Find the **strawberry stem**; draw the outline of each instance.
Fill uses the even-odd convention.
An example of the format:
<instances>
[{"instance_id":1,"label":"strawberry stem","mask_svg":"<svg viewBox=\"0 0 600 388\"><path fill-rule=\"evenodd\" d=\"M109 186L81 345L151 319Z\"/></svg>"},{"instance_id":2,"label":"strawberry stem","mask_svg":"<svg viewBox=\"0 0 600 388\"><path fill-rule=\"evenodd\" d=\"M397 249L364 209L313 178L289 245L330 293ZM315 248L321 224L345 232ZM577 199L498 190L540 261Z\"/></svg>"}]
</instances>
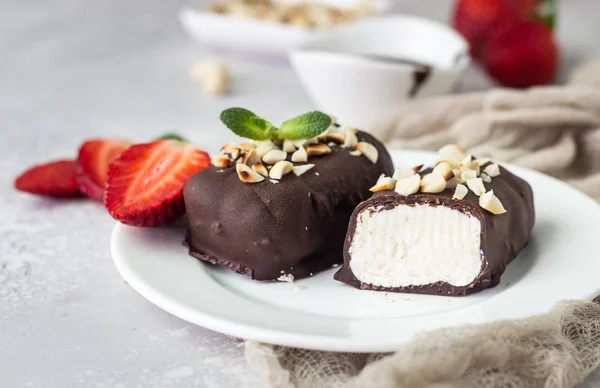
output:
<instances>
[{"instance_id":1,"label":"strawberry stem","mask_svg":"<svg viewBox=\"0 0 600 388\"><path fill-rule=\"evenodd\" d=\"M177 140L179 141L188 143L188 141L186 139L179 135L175 133L167 133L155 139L156 140Z\"/></svg>"},{"instance_id":2,"label":"strawberry stem","mask_svg":"<svg viewBox=\"0 0 600 388\"><path fill-rule=\"evenodd\" d=\"M539 20L543 22L550 30L554 30L556 21L556 10L557 6L556 4L556 0L538 0L539 2L537 12L535 16Z\"/></svg>"}]
</instances>

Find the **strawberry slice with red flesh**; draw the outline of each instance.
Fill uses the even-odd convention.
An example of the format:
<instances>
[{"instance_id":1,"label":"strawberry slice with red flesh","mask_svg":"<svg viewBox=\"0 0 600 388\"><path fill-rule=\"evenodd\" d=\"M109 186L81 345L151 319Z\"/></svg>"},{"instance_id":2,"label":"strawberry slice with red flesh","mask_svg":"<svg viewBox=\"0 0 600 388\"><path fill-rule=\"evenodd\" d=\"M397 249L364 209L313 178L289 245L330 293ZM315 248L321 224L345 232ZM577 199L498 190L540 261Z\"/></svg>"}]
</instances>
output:
<instances>
[{"instance_id":1,"label":"strawberry slice with red flesh","mask_svg":"<svg viewBox=\"0 0 600 388\"><path fill-rule=\"evenodd\" d=\"M129 142L119 139L92 139L83 143L80 148L77 161L76 174L76 178L80 191L92 199L103 202L106 179L110 163L114 160L124 151L131 146Z\"/></svg>"},{"instance_id":2,"label":"strawberry slice with red flesh","mask_svg":"<svg viewBox=\"0 0 600 388\"><path fill-rule=\"evenodd\" d=\"M49 163L37 165L32 167L20 175L14 182L14 186L17 190L37 195L62 198L79 197L82 195L78 187L75 177L76 162L72 160L58 160Z\"/></svg>"},{"instance_id":3,"label":"strawberry slice with red flesh","mask_svg":"<svg viewBox=\"0 0 600 388\"><path fill-rule=\"evenodd\" d=\"M109 167L106 185L105 206L111 216L120 222L128 225L149 227L162 225L175 220L185 213L185 207L183 197L183 188L186 182L194 175L210 165L210 158L208 154L188 143L176 140L158 140L148 143L134 145L121 154Z\"/></svg>"}]
</instances>

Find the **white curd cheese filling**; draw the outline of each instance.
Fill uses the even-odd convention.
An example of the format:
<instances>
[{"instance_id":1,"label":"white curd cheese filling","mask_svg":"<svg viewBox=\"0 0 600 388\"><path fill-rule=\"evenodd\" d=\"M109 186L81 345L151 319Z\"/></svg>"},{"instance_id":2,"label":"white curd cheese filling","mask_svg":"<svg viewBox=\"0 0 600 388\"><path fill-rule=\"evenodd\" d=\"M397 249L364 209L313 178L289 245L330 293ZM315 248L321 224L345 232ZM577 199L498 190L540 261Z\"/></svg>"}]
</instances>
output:
<instances>
[{"instance_id":1,"label":"white curd cheese filling","mask_svg":"<svg viewBox=\"0 0 600 388\"><path fill-rule=\"evenodd\" d=\"M353 239L350 248L350 267L357 279L364 283L387 287L417 286L442 281L454 286L464 286L469 284L480 274L482 263L482 255L480 251L480 241L481 225L478 219L462 212L441 206L417 205L400 205L392 209L379 211L371 207L363 210L359 215Z\"/></svg>"}]
</instances>

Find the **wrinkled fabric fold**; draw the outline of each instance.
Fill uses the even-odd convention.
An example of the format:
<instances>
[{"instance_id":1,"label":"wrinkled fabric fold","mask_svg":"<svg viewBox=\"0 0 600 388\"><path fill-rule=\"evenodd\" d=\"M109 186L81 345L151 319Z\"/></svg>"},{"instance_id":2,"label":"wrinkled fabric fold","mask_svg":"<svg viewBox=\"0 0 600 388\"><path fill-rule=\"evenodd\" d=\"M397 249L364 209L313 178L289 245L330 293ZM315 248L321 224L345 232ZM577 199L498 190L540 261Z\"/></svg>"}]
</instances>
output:
<instances>
[{"instance_id":1,"label":"wrinkled fabric fold","mask_svg":"<svg viewBox=\"0 0 600 388\"><path fill-rule=\"evenodd\" d=\"M500 89L455 96L444 96L407 103L368 128L391 148L436 150L448 143L458 144L468 153L537 170L564 180L595 198L600 199L600 186L597 179L600 174L600 89L576 85L539 87L521 91Z\"/></svg>"}]
</instances>

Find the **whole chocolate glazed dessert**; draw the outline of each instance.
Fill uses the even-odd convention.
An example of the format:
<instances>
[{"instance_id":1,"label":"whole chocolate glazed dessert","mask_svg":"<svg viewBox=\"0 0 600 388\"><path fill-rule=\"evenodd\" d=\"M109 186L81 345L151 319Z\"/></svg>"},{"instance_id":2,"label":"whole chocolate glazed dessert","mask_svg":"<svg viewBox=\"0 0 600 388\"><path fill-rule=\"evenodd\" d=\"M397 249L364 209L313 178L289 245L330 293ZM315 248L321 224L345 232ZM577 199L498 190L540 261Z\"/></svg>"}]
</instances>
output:
<instances>
[{"instance_id":1,"label":"whole chocolate glazed dessert","mask_svg":"<svg viewBox=\"0 0 600 388\"><path fill-rule=\"evenodd\" d=\"M375 194L356 208L352 215L344 248L344 265L334 276L335 279L360 289L454 296L462 296L498 285L507 265L528 243L535 218L532 189L528 183L497 164L485 159L476 160L464 154L455 145L441 149L442 159L435 168L420 171L421 165L411 169L397 169L393 178L382 177L374 188Z\"/></svg>"},{"instance_id":2,"label":"whole chocolate glazed dessert","mask_svg":"<svg viewBox=\"0 0 600 388\"><path fill-rule=\"evenodd\" d=\"M394 171L391 158L383 145L369 134L349 128L332 125L326 132L309 140L262 141L251 143L229 144L224 147L221 155L213 158L213 165L196 174L185 185L184 196L189 225L186 241L190 254L204 261L223 266L257 280L277 280L288 281L309 276L342 262L344 240L351 214L357 204L369 197L369 189L381 174L390 174Z\"/></svg>"}]
</instances>

